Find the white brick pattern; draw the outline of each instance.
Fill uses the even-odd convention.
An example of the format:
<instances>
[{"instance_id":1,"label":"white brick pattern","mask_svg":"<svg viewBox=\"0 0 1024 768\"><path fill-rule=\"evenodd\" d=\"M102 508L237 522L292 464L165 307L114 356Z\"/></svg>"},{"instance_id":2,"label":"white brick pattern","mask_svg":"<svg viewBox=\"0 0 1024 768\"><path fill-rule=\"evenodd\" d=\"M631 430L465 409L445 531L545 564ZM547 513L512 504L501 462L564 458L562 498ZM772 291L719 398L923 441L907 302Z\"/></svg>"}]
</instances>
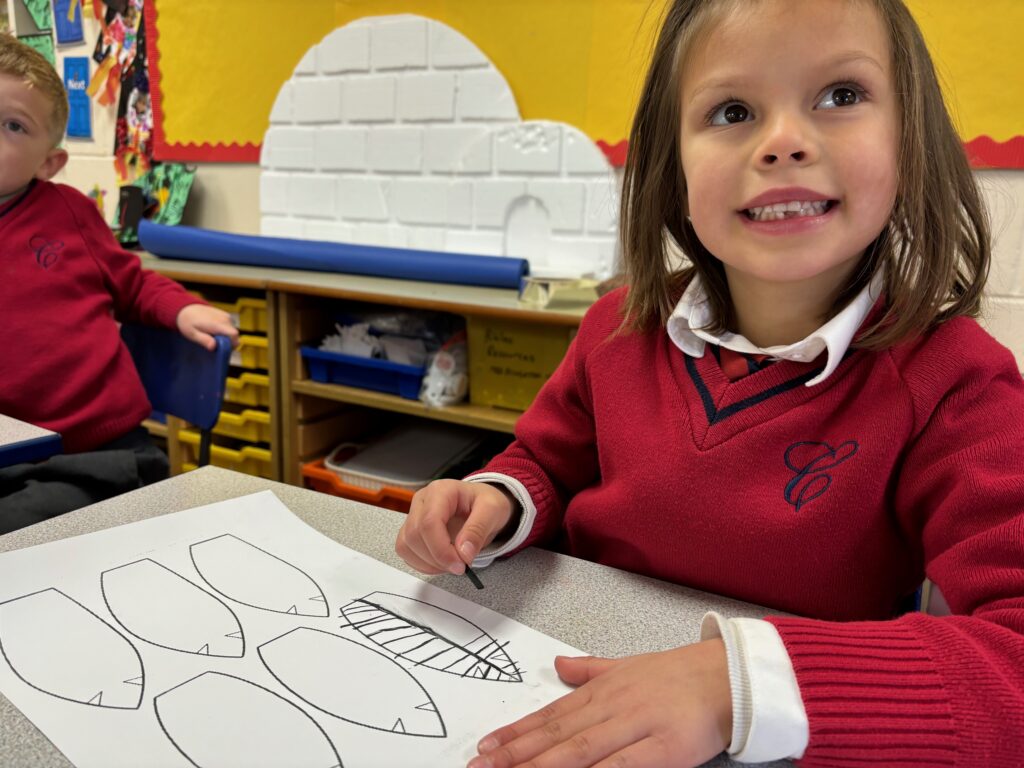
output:
<instances>
[{"instance_id":1,"label":"white brick pattern","mask_svg":"<svg viewBox=\"0 0 1024 768\"><path fill-rule=\"evenodd\" d=\"M983 191L992 221L993 259L981 322L1000 342L1009 347L1016 357L1020 368L1024 371L1024 175L1019 171L1005 170L975 171L976 176Z\"/></svg>"},{"instance_id":2,"label":"white brick pattern","mask_svg":"<svg viewBox=\"0 0 1024 768\"><path fill-rule=\"evenodd\" d=\"M260 208L264 235L486 255L526 257L534 274L596 274L604 278L614 271L618 190L615 175L597 145L574 127L559 123L521 120L513 94L503 76L469 39L440 22L412 15L364 18L331 32L304 57L275 100L261 158Z\"/></svg>"}]
</instances>

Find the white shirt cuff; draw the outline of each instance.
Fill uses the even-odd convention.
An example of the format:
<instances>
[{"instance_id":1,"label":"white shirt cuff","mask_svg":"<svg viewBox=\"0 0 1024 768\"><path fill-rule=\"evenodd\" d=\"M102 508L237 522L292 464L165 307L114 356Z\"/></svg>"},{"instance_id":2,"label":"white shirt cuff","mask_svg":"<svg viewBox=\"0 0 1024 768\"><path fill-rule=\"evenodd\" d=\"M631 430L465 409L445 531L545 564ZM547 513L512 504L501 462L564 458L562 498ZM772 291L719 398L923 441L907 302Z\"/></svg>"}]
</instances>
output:
<instances>
[{"instance_id":1,"label":"white shirt cuff","mask_svg":"<svg viewBox=\"0 0 1024 768\"><path fill-rule=\"evenodd\" d=\"M809 743L809 724L791 661L777 630L769 622L756 619L726 619L716 612L708 612L703 618L701 626L701 641L721 637L725 645L728 663L733 707L732 741L727 751L736 761L754 763L785 759L799 759Z\"/></svg>"},{"instance_id":2,"label":"white shirt cuff","mask_svg":"<svg viewBox=\"0 0 1024 768\"><path fill-rule=\"evenodd\" d=\"M521 545L532 529L537 512L531 498L524 485L518 479L498 473L489 472L475 475L465 481L470 482L484 482L504 486L519 503L519 525L511 538L504 542L493 543L484 548L473 561L472 568L486 568L497 558L514 550Z\"/></svg>"}]
</instances>

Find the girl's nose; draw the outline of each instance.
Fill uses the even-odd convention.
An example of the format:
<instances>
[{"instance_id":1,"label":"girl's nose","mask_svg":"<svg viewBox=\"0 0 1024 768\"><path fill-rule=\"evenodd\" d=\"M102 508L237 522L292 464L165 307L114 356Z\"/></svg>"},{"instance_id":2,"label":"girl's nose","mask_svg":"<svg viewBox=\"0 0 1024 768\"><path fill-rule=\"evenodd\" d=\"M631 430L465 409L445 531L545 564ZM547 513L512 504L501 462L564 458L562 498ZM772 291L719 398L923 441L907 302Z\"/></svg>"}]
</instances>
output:
<instances>
[{"instance_id":1,"label":"girl's nose","mask_svg":"<svg viewBox=\"0 0 1024 768\"><path fill-rule=\"evenodd\" d=\"M803 149L789 153L789 158L797 163L802 162L805 158L807 153ZM769 153L769 154L764 155L763 160L764 164L771 165L776 163L780 160L778 155Z\"/></svg>"},{"instance_id":2,"label":"girl's nose","mask_svg":"<svg viewBox=\"0 0 1024 768\"><path fill-rule=\"evenodd\" d=\"M764 168L781 165L798 164L806 164L813 161L818 154L811 136L802 120L794 116L780 115L765 125L766 129L755 156L758 164Z\"/></svg>"}]
</instances>

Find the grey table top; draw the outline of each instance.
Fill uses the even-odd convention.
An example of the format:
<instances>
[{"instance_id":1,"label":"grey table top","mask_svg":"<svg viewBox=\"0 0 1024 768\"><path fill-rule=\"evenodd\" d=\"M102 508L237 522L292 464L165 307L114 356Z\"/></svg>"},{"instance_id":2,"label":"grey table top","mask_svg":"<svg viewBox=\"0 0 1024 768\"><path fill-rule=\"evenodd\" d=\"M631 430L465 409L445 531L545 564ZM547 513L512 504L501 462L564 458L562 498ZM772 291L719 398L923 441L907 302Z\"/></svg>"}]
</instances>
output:
<instances>
[{"instance_id":1,"label":"grey table top","mask_svg":"<svg viewBox=\"0 0 1024 768\"><path fill-rule=\"evenodd\" d=\"M27 461L34 461L58 453L61 449L60 436L55 432L27 423L6 415L0 414L0 467Z\"/></svg>"},{"instance_id":2,"label":"grey table top","mask_svg":"<svg viewBox=\"0 0 1024 768\"><path fill-rule=\"evenodd\" d=\"M36 545L269 489L302 520L333 539L389 565L422 578L447 591L490 608L550 636L597 656L619 656L666 649L697 640L700 618L710 609L728 616L759 617L766 613L762 608L539 549L529 549L479 572L486 589L476 590L466 577L447 576L425 577L409 568L394 552L393 541L403 519L402 514L214 467L197 470L0 537L0 552ZM28 766L67 766L71 763L5 698L0 694L0 764ZM707 766L735 765L722 756ZM789 763L779 762L763 765L782 767Z\"/></svg>"}]
</instances>

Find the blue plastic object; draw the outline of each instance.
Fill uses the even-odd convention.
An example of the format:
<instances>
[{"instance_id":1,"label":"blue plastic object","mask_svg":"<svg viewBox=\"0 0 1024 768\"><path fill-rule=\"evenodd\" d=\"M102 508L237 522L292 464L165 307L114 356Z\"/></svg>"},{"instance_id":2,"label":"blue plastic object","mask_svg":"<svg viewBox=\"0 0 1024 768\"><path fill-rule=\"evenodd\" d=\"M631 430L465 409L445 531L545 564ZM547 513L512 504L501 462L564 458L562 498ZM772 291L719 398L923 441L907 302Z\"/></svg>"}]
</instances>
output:
<instances>
[{"instance_id":1,"label":"blue plastic object","mask_svg":"<svg viewBox=\"0 0 1024 768\"><path fill-rule=\"evenodd\" d=\"M164 258L345 273L434 282L518 289L522 279L529 272L529 263L523 258L483 256L360 245L233 234L191 227L162 225L143 219L138 226L139 243L152 254Z\"/></svg>"},{"instance_id":2,"label":"blue plastic object","mask_svg":"<svg viewBox=\"0 0 1024 768\"><path fill-rule=\"evenodd\" d=\"M148 397L153 408L189 422L201 430L199 465L209 462L210 432L218 419L223 398L231 351L231 342L226 336L214 336L217 343L215 351L209 351L172 330L133 324L122 324L121 335L132 356Z\"/></svg>"},{"instance_id":3,"label":"blue plastic object","mask_svg":"<svg viewBox=\"0 0 1024 768\"><path fill-rule=\"evenodd\" d=\"M0 467L23 463L39 461L62 452L62 437L58 434L52 432L46 435L19 441L17 443L0 445Z\"/></svg>"},{"instance_id":4,"label":"blue plastic object","mask_svg":"<svg viewBox=\"0 0 1024 768\"><path fill-rule=\"evenodd\" d=\"M414 400L418 399L426 367L409 366L388 361L347 355L320 350L313 347L303 346L300 351L308 366L309 375L312 380L325 383L333 383L399 395L404 398Z\"/></svg>"}]
</instances>

